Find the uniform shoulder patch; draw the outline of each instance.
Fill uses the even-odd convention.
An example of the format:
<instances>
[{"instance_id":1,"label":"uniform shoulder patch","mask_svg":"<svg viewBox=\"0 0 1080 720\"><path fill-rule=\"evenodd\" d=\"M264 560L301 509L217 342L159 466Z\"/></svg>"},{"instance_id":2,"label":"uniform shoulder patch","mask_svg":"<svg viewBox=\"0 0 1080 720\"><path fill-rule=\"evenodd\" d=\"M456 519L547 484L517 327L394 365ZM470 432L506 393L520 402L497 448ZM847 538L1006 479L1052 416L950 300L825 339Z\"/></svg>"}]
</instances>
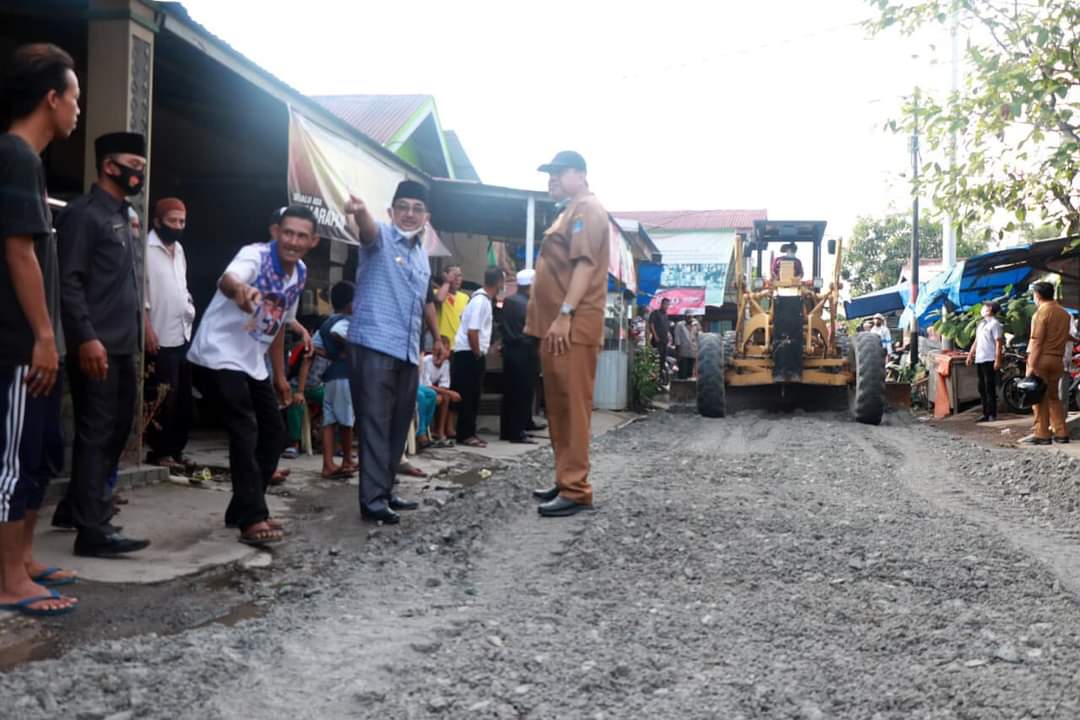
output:
<instances>
[{"instance_id":1,"label":"uniform shoulder patch","mask_svg":"<svg viewBox=\"0 0 1080 720\"><path fill-rule=\"evenodd\" d=\"M571 233L573 234L577 234L583 231L584 227L584 221L581 217L577 217L572 220Z\"/></svg>"}]
</instances>

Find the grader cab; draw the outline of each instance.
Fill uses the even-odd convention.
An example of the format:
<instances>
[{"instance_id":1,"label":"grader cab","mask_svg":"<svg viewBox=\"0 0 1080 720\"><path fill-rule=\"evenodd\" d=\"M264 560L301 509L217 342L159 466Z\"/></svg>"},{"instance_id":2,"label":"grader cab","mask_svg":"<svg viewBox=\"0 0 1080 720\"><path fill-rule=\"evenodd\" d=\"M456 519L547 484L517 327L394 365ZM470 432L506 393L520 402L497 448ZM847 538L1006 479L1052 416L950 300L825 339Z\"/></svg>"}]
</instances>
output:
<instances>
[{"instance_id":1,"label":"grader cab","mask_svg":"<svg viewBox=\"0 0 1080 720\"><path fill-rule=\"evenodd\" d=\"M817 386L847 391L850 409L857 422L879 424L885 405L884 375L885 355L878 335L863 332L853 337L838 333L838 320L842 242L829 239L827 252L835 258L828 285L822 277L821 256L825 221L755 221L753 236L736 235L733 268L737 301L736 328L722 335L704 334L699 342L697 401L699 413L708 417L723 417L727 410L727 389L778 384L782 390L790 385ZM808 246L812 249L810 273L806 273L801 261L790 252L792 244L796 249ZM766 252L787 249L765 268Z\"/></svg>"}]
</instances>

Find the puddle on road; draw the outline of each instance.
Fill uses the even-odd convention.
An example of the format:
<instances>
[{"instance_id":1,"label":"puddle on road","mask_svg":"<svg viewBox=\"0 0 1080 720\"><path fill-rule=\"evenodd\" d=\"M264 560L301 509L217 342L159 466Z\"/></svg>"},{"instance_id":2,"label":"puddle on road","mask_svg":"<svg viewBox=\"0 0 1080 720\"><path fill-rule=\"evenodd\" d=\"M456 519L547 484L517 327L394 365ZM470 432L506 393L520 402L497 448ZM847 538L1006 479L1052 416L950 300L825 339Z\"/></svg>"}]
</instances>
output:
<instances>
[{"instance_id":1,"label":"puddle on road","mask_svg":"<svg viewBox=\"0 0 1080 720\"><path fill-rule=\"evenodd\" d=\"M5 628L4 632L0 634L0 673L10 671L26 663L57 658L66 653L71 648L66 648L44 628L25 627L11 631ZM249 602L234 606L225 614L174 632L162 633L166 636L214 625L231 627L243 621L261 617L267 613L265 608Z\"/></svg>"},{"instance_id":2,"label":"puddle on road","mask_svg":"<svg viewBox=\"0 0 1080 720\"><path fill-rule=\"evenodd\" d=\"M12 633L16 638L9 642L5 636L0 641L0 672L7 672L24 663L48 659L60 656L59 644L47 637L40 636L35 628L21 628Z\"/></svg>"},{"instance_id":3,"label":"puddle on road","mask_svg":"<svg viewBox=\"0 0 1080 720\"><path fill-rule=\"evenodd\" d=\"M480 467L455 475L448 479L443 479L441 483L434 488L437 490L454 490L460 487L472 487L490 478L493 473L492 469Z\"/></svg>"},{"instance_id":4,"label":"puddle on road","mask_svg":"<svg viewBox=\"0 0 1080 720\"><path fill-rule=\"evenodd\" d=\"M258 605L252 602L248 602L234 607L226 614L193 626L191 629L197 629L216 624L227 627L231 627L242 621L252 619L260 618L266 614L266 608Z\"/></svg>"}]
</instances>

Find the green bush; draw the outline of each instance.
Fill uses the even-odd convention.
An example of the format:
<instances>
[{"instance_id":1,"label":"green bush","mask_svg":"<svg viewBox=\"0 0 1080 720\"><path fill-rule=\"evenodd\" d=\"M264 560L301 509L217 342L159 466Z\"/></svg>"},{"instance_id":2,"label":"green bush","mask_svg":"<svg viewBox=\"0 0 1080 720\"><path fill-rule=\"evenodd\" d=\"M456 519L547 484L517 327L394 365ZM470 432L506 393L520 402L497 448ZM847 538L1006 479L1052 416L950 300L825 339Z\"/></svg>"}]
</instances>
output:
<instances>
[{"instance_id":1,"label":"green bush","mask_svg":"<svg viewBox=\"0 0 1080 720\"><path fill-rule=\"evenodd\" d=\"M659 356L655 349L648 347L638 348L634 355L634 361L631 371L631 401L633 409L637 411L644 411L649 407L653 398L659 391Z\"/></svg>"}]
</instances>

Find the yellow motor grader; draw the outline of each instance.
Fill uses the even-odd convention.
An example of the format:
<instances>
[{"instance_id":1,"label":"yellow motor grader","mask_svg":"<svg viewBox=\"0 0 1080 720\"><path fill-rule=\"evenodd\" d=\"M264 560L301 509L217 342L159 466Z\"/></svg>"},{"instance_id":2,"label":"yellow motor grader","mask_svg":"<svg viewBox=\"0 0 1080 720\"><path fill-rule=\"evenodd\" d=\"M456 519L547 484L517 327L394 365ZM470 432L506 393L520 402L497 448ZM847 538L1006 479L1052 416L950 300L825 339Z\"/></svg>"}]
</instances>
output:
<instances>
[{"instance_id":1,"label":"yellow motor grader","mask_svg":"<svg viewBox=\"0 0 1080 720\"><path fill-rule=\"evenodd\" d=\"M821 252L826 221L755 221L752 239L741 233L736 236L733 268L737 305L736 328L722 335L703 334L699 343L697 401L699 413L710 418L725 416L727 388L773 385L796 385L847 388L851 412L858 422L879 424L885 408L884 350L876 333L860 333L852 337L837 332L842 247L839 241L829 240L826 247L835 260L831 279L826 287L821 274ZM766 275L763 265L767 250L791 244L812 246L812 274L805 278L800 259L783 255L772 261Z\"/></svg>"}]
</instances>

